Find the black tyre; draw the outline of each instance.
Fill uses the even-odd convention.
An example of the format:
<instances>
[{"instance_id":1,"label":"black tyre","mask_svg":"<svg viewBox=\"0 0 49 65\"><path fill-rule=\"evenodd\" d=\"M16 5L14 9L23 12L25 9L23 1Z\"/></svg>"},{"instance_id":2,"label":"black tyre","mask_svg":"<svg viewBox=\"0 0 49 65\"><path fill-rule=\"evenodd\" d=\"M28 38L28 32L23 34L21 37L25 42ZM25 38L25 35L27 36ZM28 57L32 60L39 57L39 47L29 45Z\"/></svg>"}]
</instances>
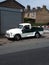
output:
<instances>
[{"instance_id":1,"label":"black tyre","mask_svg":"<svg viewBox=\"0 0 49 65\"><path fill-rule=\"evenodd\" d=\"M14 39L18 41L22 38L21 37L18 33L17 35L15 35Z\"/></svg>"},{"instance_id":2,"label":"black tyre","mask_svg":"<svg viewBox=\"0 0 49 65\"><path fill-rule=\"evenodd\" d=\"M35 33L35 37L38 38L40 38L40 34L39 33Z\"/></svg>"}]
</instances>

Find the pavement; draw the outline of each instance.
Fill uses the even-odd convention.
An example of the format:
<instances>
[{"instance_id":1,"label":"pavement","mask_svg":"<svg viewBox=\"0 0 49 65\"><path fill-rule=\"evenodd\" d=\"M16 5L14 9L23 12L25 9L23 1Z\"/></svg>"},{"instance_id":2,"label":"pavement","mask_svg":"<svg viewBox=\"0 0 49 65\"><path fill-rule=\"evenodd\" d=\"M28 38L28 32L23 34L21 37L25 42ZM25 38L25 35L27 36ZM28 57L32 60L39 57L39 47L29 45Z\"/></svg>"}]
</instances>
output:
<instances>
[{"instance_id":1,"label":"pavement","mask_svg":"<svg viewBox=\"0 0 49 65\"><path fill-rule=\"evenodd\" d=\"M11 43L14 41L12 40L8 40L8 39L4 37L0 37L0 46L4 44ZM40 38L44 38L49 39L49 33L45 33L44 32L43 37Z\"/></svg>"},{"instance_id":2,"label":"pavement","mask_svg":"<svg viewBox=\"0 0 49 65\"><path fill-rule=\"evenodd\" d=\"M0 46L4 44L11 43L13 41L11 41L6 38L0 38Z\"/></svg>"},{"instance_id":3,"label":"pavement","mask_svg":"<svg viewBox=\"0 0 49 65\"><path fill-rule=\"evenodd\" d=\"M49 38L49 33L44 33L43 37L44 36L46 37L44 38Z\"/></svg>"}]
</instances>

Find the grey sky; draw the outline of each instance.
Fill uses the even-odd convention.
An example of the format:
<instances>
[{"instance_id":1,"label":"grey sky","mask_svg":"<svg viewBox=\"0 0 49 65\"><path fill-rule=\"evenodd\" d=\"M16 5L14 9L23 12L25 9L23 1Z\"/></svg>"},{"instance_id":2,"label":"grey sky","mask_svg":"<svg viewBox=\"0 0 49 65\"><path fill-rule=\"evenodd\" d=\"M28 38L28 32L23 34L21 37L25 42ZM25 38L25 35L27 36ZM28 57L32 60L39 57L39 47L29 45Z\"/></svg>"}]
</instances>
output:
<instances>
[{"instance_id":1,"label":"grey sky","mask_svg":"<svg viewBox=\"0 0 49 65\"><path fill-rule=\"evenodd\" d=\"M26 7L28 5L32 6L31 7L31 8L40 6L41 7L44 5L46 5L49 10L49 0L15 0L17 1ZM3 1L5 0L0 0L0 2Z\"/></svg>"},{"instance_id":2,"label":"grey sky","mask_svg":"<svg viewBox=\"0 0 49 65\"><path fill-rule=\"evenodd\" d=\"M37 7L39 7L37 6L43 7L41 6L46 5L49 10L49 0L16 0L22 4L26 7L28 5L30 5L32 9L32 7Z\"/></svg>"}]
</instances>

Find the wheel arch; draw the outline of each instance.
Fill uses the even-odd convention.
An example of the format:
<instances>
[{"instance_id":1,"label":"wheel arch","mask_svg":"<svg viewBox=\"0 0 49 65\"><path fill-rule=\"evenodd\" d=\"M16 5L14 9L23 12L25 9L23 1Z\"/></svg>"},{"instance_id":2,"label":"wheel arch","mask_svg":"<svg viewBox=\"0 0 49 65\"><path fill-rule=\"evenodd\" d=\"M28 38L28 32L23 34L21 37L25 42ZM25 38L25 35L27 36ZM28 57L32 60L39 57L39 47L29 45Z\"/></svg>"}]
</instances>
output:
<instances>
[{"instance_id":1,"label":"wheel arch","mask_svg":"<svg viewBox=\"0 0 49 65\"><path fill-rule=\"evenodd\" d=\"M37 32L36 30L35 35L36 38L36 34L39 34L39 37L41 37L41 35L38 30Z\"/></svg>"},{"instance_id":2,"label":"wheel arch","mask_svg":"<svg viewBox=\"0 0 49 65\"><path fill-rule=\"evenodd\" d=\"M36 31L35 34L38 33L40 35L39 31Z\"/></svg>"},{"instance_id":3,"label":"wheel arch","mask_svg":"<svg viewBox=\"0 0 49 65\"><path fill-rule=\"evenodd\" d=\"M14 35L14 39L16 35L19 35L21 38L21 34L18 33Z\"/></svg>"}]
</instances>

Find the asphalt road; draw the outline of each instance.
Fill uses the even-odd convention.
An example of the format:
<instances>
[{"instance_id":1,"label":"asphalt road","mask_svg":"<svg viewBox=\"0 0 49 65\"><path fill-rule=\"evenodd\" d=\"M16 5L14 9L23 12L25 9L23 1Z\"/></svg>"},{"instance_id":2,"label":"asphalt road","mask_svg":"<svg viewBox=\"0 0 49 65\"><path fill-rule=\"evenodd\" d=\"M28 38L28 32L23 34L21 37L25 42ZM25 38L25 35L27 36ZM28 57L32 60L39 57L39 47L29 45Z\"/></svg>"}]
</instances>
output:
<instances>
[{"instance_id":1,"label":"asphalt road","mask_svg":"<svg viewBox=\"0 0 49 65\"><path fill-rule=\"evenodd\" d=\"M0 65L49 65L49 47L44 47L46 48L41 48L28 50L19 52L12 53L3 55L0 55Z\"/></svg>"},{"instance_id":2,"label":"asphalt road","mask_svg":"<svg viewBox=\"0 0 49 65\"><path fill-rule=\"evenodd\" d=\"M40 38L38 39L34 38L28 38L30 39L25 39L18 41L13 41L9 43L5 44L1 46L0 47L0 65L49 65L49 38Z\"/></svg>"}]
</instances>

